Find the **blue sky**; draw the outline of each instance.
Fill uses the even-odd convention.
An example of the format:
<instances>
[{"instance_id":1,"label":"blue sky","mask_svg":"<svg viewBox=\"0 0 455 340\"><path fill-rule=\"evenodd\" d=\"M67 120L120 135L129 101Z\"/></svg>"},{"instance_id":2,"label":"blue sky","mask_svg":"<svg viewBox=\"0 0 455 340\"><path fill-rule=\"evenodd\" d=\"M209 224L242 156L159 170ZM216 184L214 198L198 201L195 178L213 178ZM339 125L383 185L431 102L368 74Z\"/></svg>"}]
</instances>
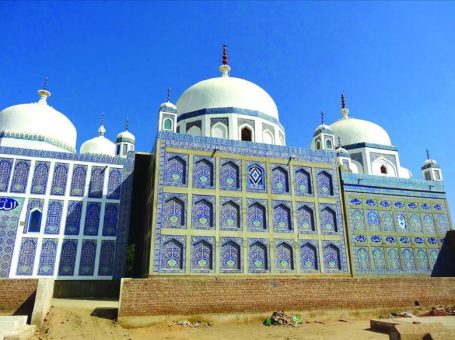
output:
<instances>
[{"instance_id":1,"label":"blue sky","mask_svg":"<svg viewBox=\"0 0 455 340\"><path fill-rule=\"evenodd\" d=\"M78 129L78 145L97 134L100 112L105 112L106 135L112 139L124 128L124 118L128 115L130 128L137 138L137 150L150 152L155 137L158 106L166 99L167 88L171 86L173 102L189 86L200 80L220 75L217 67L221 61L221 44L228 44L232 75L253 81L262 87L274 98L280 113L280 119L286 130L288 145L308 147L315 126L319 123L319 112L324 110L326 123L339 118L340 94L344 93L352 116L376 122L386 129L400 152L402 165L409 168L418 179L427 146L431 154L442 166L453 212L455 207L455 178L453 129L455 119L455 2L205 2L0 2L2 29L0 36L0 108L37 100L36 90L41 87L45 76L49 76L49 89L54 93L48 102L70 118Z\"/></svg>"}]
</instances>

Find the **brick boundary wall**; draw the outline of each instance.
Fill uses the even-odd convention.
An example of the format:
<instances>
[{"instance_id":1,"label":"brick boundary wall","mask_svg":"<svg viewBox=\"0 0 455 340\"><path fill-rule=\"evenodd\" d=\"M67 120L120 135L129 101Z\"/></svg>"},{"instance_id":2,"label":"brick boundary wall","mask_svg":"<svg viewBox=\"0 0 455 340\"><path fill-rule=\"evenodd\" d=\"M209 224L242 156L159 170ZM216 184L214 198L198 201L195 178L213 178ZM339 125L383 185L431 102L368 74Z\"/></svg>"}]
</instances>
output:
<instances>
[{"instance_id":1,"label":"brick boundary wall","mask_svg":"<svg viewBox=\"0 0 455 340\"><path fill-rule=\"evenodd\" d=\"M16 311L22 307L28 307L24 305L31 304L31 308L33 308L34 299L35 295L38 285L38 279L0 279L0 311L1 313Z\"/></svg>"},{"instance_id":2,"label":"brick boundary wall","mask_svg":"<svg viewBox=\"0 0 455 340\"><path fill-rule=\"evenodd\" d=\"M191 277L161 276L144 279L122 279L119 306L119 318L131 316L149 316L171 314L226 313L255 313L279 310L292 310L297 311L331 309L359 309L405 307L414 306L417 300L421 306L431 306L439 304L455 304L455 278L418 277L400 278L346 278L248 277L229 278L223 277Z\"/></svg>"}]
</instances>

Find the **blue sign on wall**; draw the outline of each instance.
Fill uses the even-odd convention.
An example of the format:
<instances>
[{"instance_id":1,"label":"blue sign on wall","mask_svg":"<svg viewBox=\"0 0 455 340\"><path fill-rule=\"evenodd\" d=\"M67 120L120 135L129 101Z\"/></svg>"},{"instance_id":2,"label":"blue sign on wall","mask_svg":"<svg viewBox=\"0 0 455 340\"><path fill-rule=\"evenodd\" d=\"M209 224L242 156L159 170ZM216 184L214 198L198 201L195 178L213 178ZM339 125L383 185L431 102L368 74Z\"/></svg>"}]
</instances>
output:
<instances>
[{"instance_id":1,"label":"blue sign on wall","mask_svg":"<svg viewBox=\"0 0 455 340\"><path fill-rule=\"evenodd\" d=\"M15 209L19 204L15 199L9 198L0 197L0 211L2 210L7 211Z\"/></svg>"}]
</instances>

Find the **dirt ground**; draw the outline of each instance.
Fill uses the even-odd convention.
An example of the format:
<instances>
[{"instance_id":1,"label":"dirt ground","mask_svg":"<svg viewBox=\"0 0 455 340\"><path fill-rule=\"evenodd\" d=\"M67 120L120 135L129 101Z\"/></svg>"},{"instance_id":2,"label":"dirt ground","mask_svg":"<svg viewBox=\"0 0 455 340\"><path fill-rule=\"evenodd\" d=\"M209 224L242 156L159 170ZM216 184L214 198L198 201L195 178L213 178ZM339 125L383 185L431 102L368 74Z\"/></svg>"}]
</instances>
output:
<instances>
[{"instance_id":1,"label":"dirt ground","mask_svg":"<svg viewBox=\"0 0 455 340\"><path fill-rule=\"evenodd\" d=\"M238 339L256 340L275 339L389 339L388 335L374 332L369 330L369 318L351 319L324 321L313 319L304 320L303 324L298 327L263 326L260 320L245 322L219 322L213 321L213 326L208 326L206 322L195 328L180 326L173 322L165 322L146 328L124 329L114 321L116 311L114 302L105 304L101 307L95 301L65 300L55 302L43 325L34 339L151 339L155 340L166 339L173 340L196 339L200 340L219 339L227 339L231 340Z\"/></svg>"}]
</instances>

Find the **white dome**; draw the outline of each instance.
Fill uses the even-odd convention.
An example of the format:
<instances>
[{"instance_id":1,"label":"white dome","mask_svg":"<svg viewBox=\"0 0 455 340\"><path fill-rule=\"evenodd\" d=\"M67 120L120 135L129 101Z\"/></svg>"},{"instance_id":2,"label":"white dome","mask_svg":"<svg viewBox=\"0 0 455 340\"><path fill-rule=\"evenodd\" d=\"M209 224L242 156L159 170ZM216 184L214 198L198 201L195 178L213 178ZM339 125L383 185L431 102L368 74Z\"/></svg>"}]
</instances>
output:
<instances>
[{"instance_id":1,"label":"white dome","mask_svg":"<svg viewBox=\"0 0 455 340\"><path fill-rule=\"evenodd\" d=\"M360 143L367 143L391 146L391 141L387 132L380 126L374 123L364 120L352 118L343 118L330 125L331 128L335 136L340 137L343 145L348 145Z\"/></svg>"},{"instance_id":2,"label":"white dome","mask_svg":"<svg viewBox=\"0 0 455 340\"><path fill-rule=\"evenodd\" d=\"M45 90L38 91L41 97L39 101L35 103L14 105L7 108L0 112L0 131L2 138L7 138L9 143L0 143L0 145L28 148L50 151L56 151L75 152L77 135L76 128L66 116L47 104L46 99L51 93Z\"/></svg>"},{"instance_id":3,"label":"white dome","mask_svg":"<svg viewBox=\"0 0 455 340\"><path fill-rule=\"evenodd\" d=\"M238 78L225 76L200 81L189 88L181 95L176 104L179 114L186 113L202 109L232 107L257 111L272 117L278 120L278 110L275 103L268 93L252 82Z\"/></svg>"},{"instance_id":4,"label":"white dome","mask_svg":"<svg viewBox=\"0 0 455 340\"><path fill-rule=\"evenodd\" d=\"M105 155L113 157L115 156L115 149L116 147L114 143L108 139L104 137L105 130L103 124L99 129L99 136L93 138L83 143L80 148L80 154L90 154Z\"/></svg>"},{"instance_id":5,"label":"white dome","mask_svg":"<svg viewBox=\"0 0 455 340\"><path fill-rule=\"evenodd\" d=\"M134 144L135 142L135 137L132 133L127 130L124 131L119 133L116 138L116 142L120 142L124 141L129 142Z\"/></svg>"}]
</instances>

